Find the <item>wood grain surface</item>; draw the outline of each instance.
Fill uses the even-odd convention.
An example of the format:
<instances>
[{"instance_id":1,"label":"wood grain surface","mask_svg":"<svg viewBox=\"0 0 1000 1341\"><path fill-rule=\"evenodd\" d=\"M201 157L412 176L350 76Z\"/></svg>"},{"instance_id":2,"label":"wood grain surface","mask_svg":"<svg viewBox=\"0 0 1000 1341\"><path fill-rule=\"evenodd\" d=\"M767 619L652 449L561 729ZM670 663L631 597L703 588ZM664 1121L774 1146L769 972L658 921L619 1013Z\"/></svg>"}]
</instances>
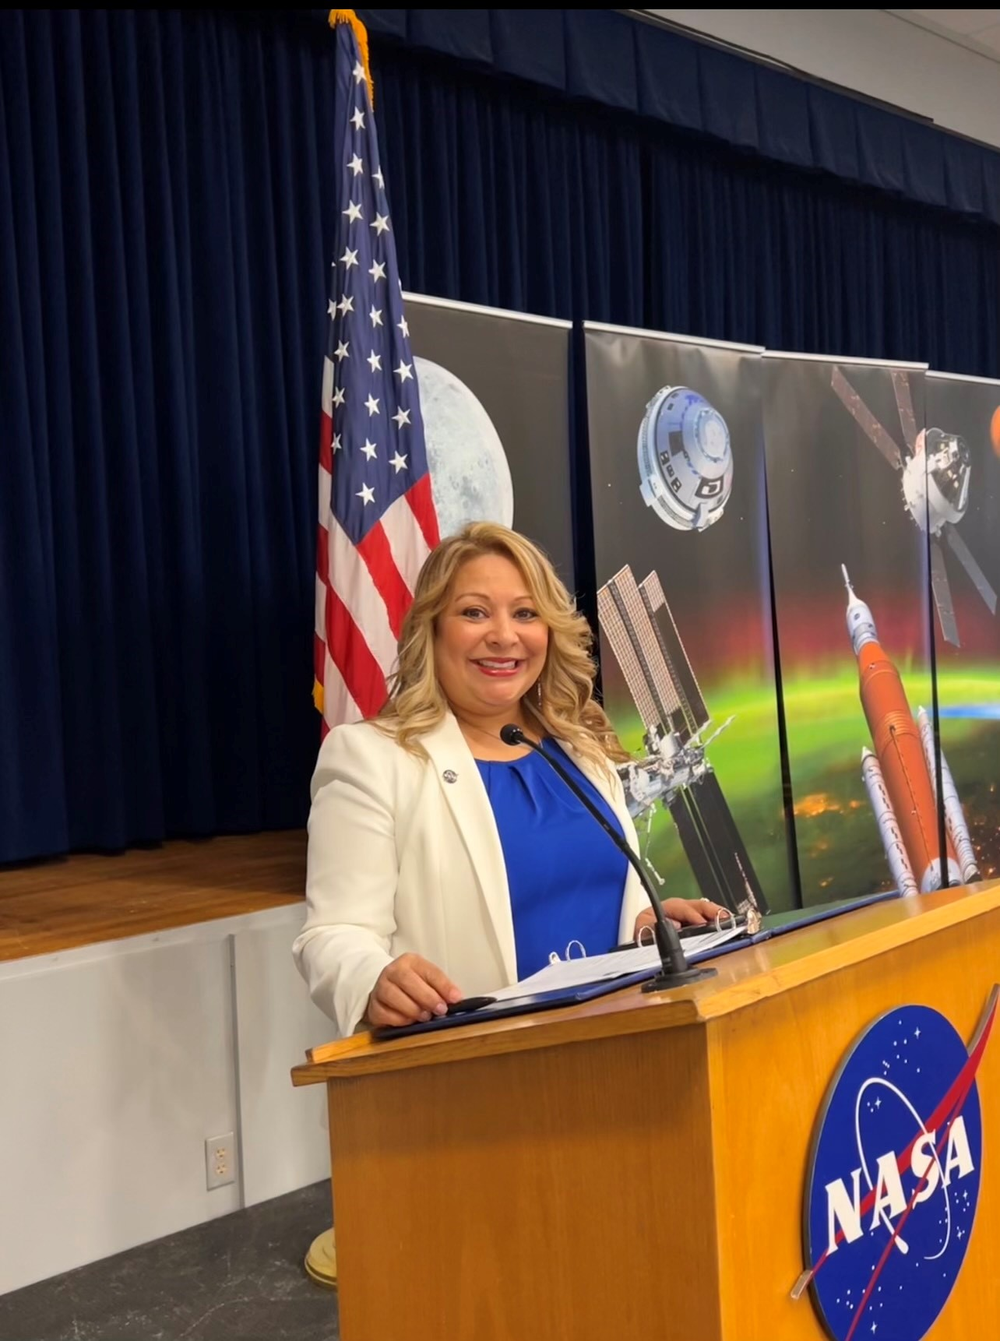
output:
<instances>
[{"instance_id":1,"label":"wood grain surface","mask_svg":"<svg viewBox=\"0 0 1000 1341\"><path fill-rule=\"evenodd\" d=\"M50 953L256 911L302 900L304 890L306 837L304 831L287 831L187 842L170 842L154 849L134 850L115 856L84 855L0 870L0 961Z\"/></svg>"},{"instance_id":2,"label":"wood grain surface","mask_svg":"<svg viewBox=\"0 0 1000 1341\"><path fill-rule=\"evenodd\" d=\"M292 1070L294 1084L317 1083L331 1078L450 1063L472 1057L554 1046L564 1042L671 1028L723 1016L808 981L823 978L954 925L977 918L1000 905L1000 881L873 905L718 958L716 976L676 991L647 995L635 987L573 1008L481 1024L467 1024L456 1030L379 1043L364 1034L312 1049L307 1063Z\"/></svg>"},{"instance_id":3,"label":"wood grain surface","mask_svg":"<svg viewBox=\"0 0 1000 1341\"><path fill-rule=\"evenodd\" d=\"M345 1341L606 1341L619 1338L706 1341L718 1339L720 1303L704 1029L692 1027L659 1034L589 1041L567 1048L469 1060L458 1067L428 1067L347 1081L331 1095L331 1147L333 1151L341 1334Z\"/></svg>"},{"instance_id":4,"label":"wood grain surface","mask_svg":"<svg viewBox=\"0 0 1000 1341\"><path fill-rule=\"evenodd\" d=\"M631 990L575 1009L379 1046L363 1035L315 1051L321 1061L297 1070L297 1081L326 1080L338 1241L341 1336L349 1341L605 1341L609 1337L657 1336L675 1341L820 1341L824 1335L808 1295L793 1301L790 1293L805 1264L801 1225L812 1135L828 1086L859 1033L885 1012L909 1003L941 1010L968 1041L1000 973L1000 884L872 907L720 959L717 979L651 1000ZM1000 1164L989 1151L1000 1117L1000 1037L987 1053L978 1077L986 1148L979 1213L963 1273L927 1341L1000 1337ZM893 1335L886 1323L859 1336Z\"/></svg>"},{"instance_id":5,"label":"wood grain surface","mask_svg":"<svg viewBox=\"0 0 1000 1341\"><path fill-rule=\"evenodd\" d=\"M857 1037L884 1013L902 1005L923 1004L944 1013L967 1043L972 1039L994 983L1000 980L1000 913L1000 909L974 920L961 921L931 937L920 937L867 961L849 965L832 978L819 978L709 1023L713 1147L721 1154L717 1165L718 1249L726 1268L723 1284L724 1339L762 1338L772 1341L819 1341L825 1334L815 1317L808 1294L793 1302L789 1293L804 1265L800 1216L813 1132L827 1089ZM1000 1337L1000 1278L995 1265L1000 1243L1000 1168L993 1142L1000 1130L1000 1036L992 1038L977 1079L983 1112L984 1151L981 1201L967 1259L950 1300L927 1341L962 1341ZM895 1335L891 1317L873 1310L855 1334L870 1341ZM954 1077L942 1077L942 1093Z\"/></svg>"}]
</instances>

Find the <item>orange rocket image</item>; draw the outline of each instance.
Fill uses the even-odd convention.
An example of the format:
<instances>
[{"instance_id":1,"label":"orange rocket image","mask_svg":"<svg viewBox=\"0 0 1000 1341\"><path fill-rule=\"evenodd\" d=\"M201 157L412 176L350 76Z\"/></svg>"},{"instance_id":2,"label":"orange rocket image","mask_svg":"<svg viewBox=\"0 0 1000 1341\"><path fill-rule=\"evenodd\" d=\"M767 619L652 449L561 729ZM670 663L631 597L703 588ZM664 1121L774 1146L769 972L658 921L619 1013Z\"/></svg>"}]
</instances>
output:
<instances>
[{"instance_id":1,"label":"orange rocket image","mask_svg":"<svg viewBox=\"0 0 1000 1341\"><path fill-rule=\"evenodd\" d=\"M936 790L936 763L932 728L923 708L915 722L899 673L880 645L870 608L855 595L846 568L841 566L848 595L846 621L859 669L860 697L870 731L874 753L866 748L862 754L862 774L893 878L902 894L925 893L946 885L959 885L978 878L975 856L966 823L949 770L942 759L946 847L944 864L941 859L939 814Z\"/></svg>"}]
</instances>

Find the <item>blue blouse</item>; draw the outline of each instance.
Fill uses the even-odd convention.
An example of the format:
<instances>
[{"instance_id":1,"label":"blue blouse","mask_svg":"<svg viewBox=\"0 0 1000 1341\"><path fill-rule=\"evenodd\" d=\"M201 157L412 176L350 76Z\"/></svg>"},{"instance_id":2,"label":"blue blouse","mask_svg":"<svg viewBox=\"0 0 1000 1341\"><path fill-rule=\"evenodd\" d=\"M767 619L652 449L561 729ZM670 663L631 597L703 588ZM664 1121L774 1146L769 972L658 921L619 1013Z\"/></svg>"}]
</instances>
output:
<instances>
[{"instance_id":1,"label":"blue blouse","mask_svg":"<svg viewBox=\"0 0 1000 1341\"><path fill-rule=\"evenodd\" d=\"M578 941L589 955L604 953L616 945L628 863L551 767L533 752L515 761L477 761L494 813L505 861L512 909L519 979L530 975L548 963L552 952L565 959L569 942ZM608 803L562 749L549 740L545 744L619 833L622 827Z\"/></svg>"}]
</instances>

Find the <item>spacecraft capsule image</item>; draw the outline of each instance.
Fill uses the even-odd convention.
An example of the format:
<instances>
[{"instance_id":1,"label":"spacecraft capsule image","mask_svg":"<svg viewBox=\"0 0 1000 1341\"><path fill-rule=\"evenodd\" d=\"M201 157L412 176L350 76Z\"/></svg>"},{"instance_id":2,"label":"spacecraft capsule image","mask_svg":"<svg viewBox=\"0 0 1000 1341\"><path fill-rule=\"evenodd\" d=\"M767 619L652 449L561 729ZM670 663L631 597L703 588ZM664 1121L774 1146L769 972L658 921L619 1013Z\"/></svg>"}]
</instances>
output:
<instances>
[{"instance_id":1,"label":"spacecraft capsule image","mask_svg":"<svg viewBox=\"0 0 1000 1341\"><path fill-rule=\"evenodd\" d=\"M896 836L900 840L915 887L923 894L946 885L961 885L962 875L950 838L942 861L936 796L920 733L908 703L900 675L880 645L874 620L869 607L855 595L846 567L841 566L848 597L846 621L859 669L860 697L870 731L876 767L863 757L863 775L891 870L902 893L910 887L896 851Z\"/></svg>"},{"instance_id":2,"label":"spacecraft capsule image","mask_svg":"<svg viewBox=\"0 0 1000 1341\"><path fill-rule=\"evenodd\" d=\"M872 412L840 367L832 368L831 388L875 449L890 466L901 473L902 494L907 513L921 530L930 533L931 586L944 640L957 647L961 646L942 541L947 545L972 582L991 614L997 613L997 594L957 529L969 505L972 457L968 444L961 435L933 427L918 432L907 370L894 370L891 375L905 450L901 450L894 437Z\"/></svg>"},{"instance_id":3,"label":"spacecraft capsule image","mask_svg":"<svg viewBox=\"0 0 1000 1341\"><path fill-rule=\"evenodd\" d=\"M962 436L931 428L917 435L916 454L907 461L903 471L903 491L908 510L922 531L929 528L932 535L939 536L946 524L955 525L961 521L968 507L971 472L971 452Z\"/></svg>"},{"instance_id":4,"label":"spacecraft capsule image","mask_svg":"<svg viewBox=\"0 0 1000 1341\"><path fill-rule=\"evenodd\" d=\"M699 393L688 388L666 386L650 400L638 434L637 449L641 497L672 529L703 531L720 519L732 490L733 466L729 429L722 415Z\"/></svg>"}]
</instances>

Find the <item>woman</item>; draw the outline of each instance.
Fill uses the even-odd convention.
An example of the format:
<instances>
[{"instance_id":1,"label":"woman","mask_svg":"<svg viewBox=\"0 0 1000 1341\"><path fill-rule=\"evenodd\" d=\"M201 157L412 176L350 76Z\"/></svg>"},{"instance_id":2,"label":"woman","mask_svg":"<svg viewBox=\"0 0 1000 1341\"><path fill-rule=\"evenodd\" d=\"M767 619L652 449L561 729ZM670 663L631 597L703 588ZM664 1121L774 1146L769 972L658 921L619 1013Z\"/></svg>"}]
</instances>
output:
<instances>
[{"instance_id":1,"label":"woman","mask_svg":"<svg viewBox=\"0 0 1000 1341\"><path fill-rule=\"evenodd\" d=\"M525 747L507 747L498 736L505 723L516 723L534 740L544 740L633 847L635 835L614 764L628 758L593 694L590 630L545 556L528 540L501 526L476 522L434 549L421 572L400 639L398 668L387 705L376 720L333 728L320 750L312 785L307 882L308 916L293 951L314 1000L346 1035L360 1025L402 1025L443 1013L463 996L484 994L529 975L576 941L590 954L603 953L653 919L636 873L543 759ZM668 900L664 909L678 923L701 924L722 910L708 901Z\"/></svg>"}]
</instances>

